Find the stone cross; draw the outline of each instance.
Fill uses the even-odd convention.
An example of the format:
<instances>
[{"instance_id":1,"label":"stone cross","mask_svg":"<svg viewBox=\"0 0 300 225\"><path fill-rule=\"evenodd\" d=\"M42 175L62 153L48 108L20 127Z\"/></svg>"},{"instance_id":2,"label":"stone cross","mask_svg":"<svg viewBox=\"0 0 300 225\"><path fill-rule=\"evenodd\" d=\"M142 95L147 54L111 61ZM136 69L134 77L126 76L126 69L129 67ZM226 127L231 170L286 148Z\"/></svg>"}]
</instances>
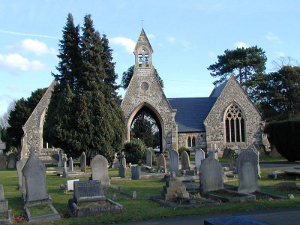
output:
<instances>
[{"instance_id":1,"label":"stone cross","mask_svg":"<svg viewBox=\"0 0 300 225\"><path fill-rule=\"evenodd\" d=\"M86 172L86 156L84 152L82 152L82 154L80 158L80 162L81 172L87 173Z\"/></svg>"},{"instance_id":2,"label":"stone cross","mask_svg":"<svg viewBox=\"0 0 300 225\"><path fill-rule=\"evenodd\" d=\"M218 154L217 154L220 150L216 148L216 144L213 144L213 148L209 150L208 158L209 157L211 157L216 159L217 161L218 159Z\"/></svg>"},{"instance_id":3,"label":"stone cross","mask_svg":"<svg viewBox=\"0 0 300 225\"><path fill-rule=\"evenodd\" d=\"M58 157L59 155L58 167L63 167L62 156L62 150L59 150L59 152Z\"/></svg>"},{"instance_id":4,"label":"stone cross","mask_svg":"<svg viewBox=\"0 0 300 225\"><path fill-rule=\"evenodd\" d=\"M126 159L124 153L125 152L121 152L119 156L118 157L120 161L121 164L125 167L126 167Z\"/></svg>"}]
</instances>

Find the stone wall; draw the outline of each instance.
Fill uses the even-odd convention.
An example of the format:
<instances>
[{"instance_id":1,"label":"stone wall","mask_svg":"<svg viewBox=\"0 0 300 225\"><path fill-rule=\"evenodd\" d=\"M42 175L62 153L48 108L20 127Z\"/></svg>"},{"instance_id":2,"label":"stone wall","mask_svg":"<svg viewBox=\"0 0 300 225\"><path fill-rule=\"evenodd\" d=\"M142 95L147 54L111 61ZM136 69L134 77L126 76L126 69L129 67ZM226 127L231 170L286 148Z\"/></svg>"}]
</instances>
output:
<instances>
[{"instance_id":1,"label":"stone wall","mask_svg":"<svg viewBox=\"0 0 300 225\"><path fill-rule=\"evenodd\" d=\"M264 123L260 114L256 107L253 104L248 96L232 75L227 83L207 117L204 122L206 129L206 133L207 147L208 149L212 148L212 144L216 144L218 148L222 150L226 147L237 149L239 144L243 150L252 144L260 145L263 143L262 136L262 131ZM231 105L233 103L237 103L243 111L245 118L245 122L246 138L245 142L235 142L227 143L225 135L225 124L224 117L227 110Z\"/></svg>"},{"instance_id":2,"label":"stone wall","mask_svg":"<svg viewBox=\"0 0 300 225\"><path fill-rule=\"evenodd\" d=\"M204 132L200 132L196 133L179 133L178 136L178 148L184 147L189 149L193 151L194 151L197 149L201 149L205 151L206 151L207 147L206 140L206 133ZM195 143L195 147L188 147L188 137L195 137L196 141Z\"/></svg>"}]
</instances>

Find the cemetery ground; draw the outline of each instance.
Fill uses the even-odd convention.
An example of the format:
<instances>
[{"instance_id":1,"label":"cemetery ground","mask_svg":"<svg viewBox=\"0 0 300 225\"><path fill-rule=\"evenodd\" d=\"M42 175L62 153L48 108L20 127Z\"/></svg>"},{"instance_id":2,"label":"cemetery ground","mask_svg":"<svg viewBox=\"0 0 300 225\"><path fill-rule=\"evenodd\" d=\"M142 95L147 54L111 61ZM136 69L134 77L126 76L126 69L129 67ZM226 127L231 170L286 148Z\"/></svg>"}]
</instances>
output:
<instances>
[{"instance_id":1,"label":"cemetery ground","mask_svg":"<svg viewBox=\"0 0 300 225\"><path fill-rule=\"evenodd\" d=\"M124 206L125 212L122 214L112 214L99 217L71 218L68 213L67 207L68 201L73 195L64 194L60 187L63 183L64 186L70 178L60 177L54 174L46 174L47 189L49 194L53 200L53 205L63 218L58 221L54 221L48 224L105 224L156 219L179 216L216 214L247 211L254 210L271 209L295 207L300 207L300 191L287 189L279 190L274 190L274 185L283 182L287 182L287 180L272 180L267 177L273 171L280 171L280 169L261 169L261 177L258 182L261 191L286 197L290 194L294 195L295 199L283 199L279 200L275 199L263 198L254 202L238 203L223 203L217 206L212 207L190 208L186 209L178 208L165 207L156 202L150 201L150 196L160 195L163 187L166 183L157 178L155 179L146 179L136 180L122 179L114 178L118 176L118 170L109 169L109 175L111 179L111 186L104 186L104 191L107 198L111 198L114 193L116 196L116 202ZM24 222L23 217L25 213L21 199L21 190L18 190L18 177L16 169L9 169L5 171L0 171L0 182L4 187L5 198L8 200L9 205L12 209L12 213L14 218L14 222ZM118 191L118 186L122 186L124 192L129 193L136 191L137 195L137 199L132 199L128 196L123 194ZM238 178L230 178L226 184L238 186ZM300 180L294 179L298 187L300 186ZM130 176L130 170L126 170L126 175ZM261 161L268 160L268 158L261 157ZM199 180L191 184L199 185ZM86 180L89 178L78 178L81 180ZM39 210L44 211L43 206ZM272 159L273 163L276 164L276 161ZM90 168L86 171L90 173ZM38 211L33 213L41 213Z\"/></svg>"}]
</instances>

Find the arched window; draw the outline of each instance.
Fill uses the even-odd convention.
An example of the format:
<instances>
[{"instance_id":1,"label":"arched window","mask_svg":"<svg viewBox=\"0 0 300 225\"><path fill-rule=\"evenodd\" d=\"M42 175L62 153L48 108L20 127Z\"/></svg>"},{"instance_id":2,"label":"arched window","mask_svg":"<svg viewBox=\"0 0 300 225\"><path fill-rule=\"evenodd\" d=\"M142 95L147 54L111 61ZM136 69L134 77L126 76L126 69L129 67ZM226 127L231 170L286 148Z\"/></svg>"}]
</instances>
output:
<instances>
[{"instance_id":1,"label":"arched window","mask_svg":"<svg viewBox=\"0 0 300 225\"><path fill-rule=\"evenodd\" d=\"M192 137L192 147L195 147L196 146L195 142L196 144L195 140L195 137Z\"/></svg>"},{"instance_id":2,"label":"arched window","mask_svg":"<svg viewBox=\"0 0 300 225\"><path fill-rule=\"evenodd\" d=\"M191 147L192 143L191 145L191 137L188 137L188 147Z\"/></svg>"},{"instance_id":3,"label":"arched window","mask_svg":"<svg viewBox=\"0 0 300 225\"><path fill-rule=\"evenodd\" d=\"M244 120L242 111L238 105L234 104L227 110L225 117L226 140L228 142L245 142L245 118Z\"/></svg>"}]
</instances>

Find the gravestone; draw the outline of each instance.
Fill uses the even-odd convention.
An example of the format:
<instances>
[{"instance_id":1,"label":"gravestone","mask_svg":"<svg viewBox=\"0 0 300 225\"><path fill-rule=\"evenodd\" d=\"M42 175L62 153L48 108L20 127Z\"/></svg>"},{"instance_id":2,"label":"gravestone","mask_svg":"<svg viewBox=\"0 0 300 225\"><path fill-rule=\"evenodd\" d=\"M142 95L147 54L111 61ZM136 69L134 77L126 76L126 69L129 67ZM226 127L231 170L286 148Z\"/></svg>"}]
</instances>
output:
<instances>
[{"instance_id":1,"label":"gravestone","mask_svg":"<svg viewBox=\"0 0 300 225\"><path fill-rule=\"evenodd\" d=\"M188 153L185 151L183 151L180 158L181 158L181 169L184 170L190 170L190 161Z\"/></svg>"},{"instance_id":2,"label":"gravestone","mask_svg":"<svg viewBox=\"0 0 300 225\"><path fill-rule=\"evenodd\" d=\"M44 164L43 164L35 154L35 150L32 146L30 150L30 155L28 160L23 168L22 172L25 179L26 190L25 203L29 205L33 202L38 201L49 200L49 196L47 192L46 183L46 168Z\"/></svg>"},{"instance_id":3,"label":"gravestone","mask_svg":"<svg viewBox=\"0 0 300 225\"><path fill-rule=\"evenodd\" d=\"M7 168L10 169L14 169L16 166L17 156L13 153L9 154L9 155L7 159Z\"/></svg>"},{"instance_id":4,"label":"gravestone","mask_svg":"<svg viewBox=\"0 0 300 225\"><path fill-rule=\"evenodd\" d=\"M69 159L69 171L73 171L73 160L71 156Z\"/></svg>"},{"instance_id":5,"label":"gravestone","mask_svg":"<svg viewBox=\"0 0 300 225\"><path fill-rule=\"evenodd\" d=\"M186 186L182 184L182 181L176 177L176 176L175 172L172 172L171 175L170 180L169 178L166 182L166 186L163 186L163 191L161 192L162 196L165 201L171 201L178 197L189 198L189 194L186 190Z\"/></svg>"},{"instance_id":6,"label":"gravestone","mask_svg":"<svg viewBox=\"0 0 300 225\"><path fill-rule=\"evenodd\" d=\"M205 158L205 152L201 149L197 150L196 150L195 154L195 158L196 168L199 170L202 163L202 160L206 159Z\"/></svg>"},{"instance_id":7,"label":"gravestone","mask_svg":"<svg viewBox=\"0 0 300 225\"><path fill-rule=\"evenodd\" d=\"M73 180L67 180L67 184L66 189L68 191L74 190L74 182L79 181L79 179L75 179Z\"/></svg>"},{"instance_id":8,"label":"gravestone","mask_svg":"<svg viewBox=\"0 0 300 225\"><path fill-rule=\"evenodd\" d=\"M116 152L114 156L112 168L117 169L119 169L120 165L119 158L118 160L117 154Z\"/></svg>"},{"instance_id":9,"label":"gravestone","mask_svg":"<svg viewBox=\"0 0 300 225\"><path fill-rule=\"evenodd\" d=\"M175 172L176 175L178 175L179 169L179 159L178 152L174 150L170 150L169 153L169 171L171 172Z\"/></svg>"},{"instance_id":10,"label":"gravestone","mask_svg":"<svg viewBox=\"0 0 300 225\"><path fill-rule=\"evenodd\" d=\"M0 224L12 224L13 222L13 220L11 214L11 210L8 206L8 201L4 196L4 191L3 186L4 185L0 184Z\"/></svg>"},{"instance_id":11,"label":"gravestone","mask_svg":"<svg viewBox=\"0 0 300 225\"><path fill-rule=\"evenodd\" d=\"M161 168L166 168L166 160L164 155L162 154L161 153L158 157L158 168L163 167Z\"/></svg>"},{"instance_id":12,"label":"gravestone","mask_svg":"<svg viewBox=\"0 0 300 225\"><path fill-rule=\"evenodd\" d=\"M238 156L242 151L242 150L240 146L238 146Z\"/></svg>"},{"instance_id":13,"label":"gravestone","mask_svg":"<svg viewBox=\"0 0 300 225\"><path fill-rule=\"evenodd\" d=\"M126 158L124 154L124 152L121 152L119 156L118 155L121 164L126 168Z\"/></svg>"},{"instance_id":14,"label":"gravestone","mask_svg":"<svg viewBox=\"0 0 300 225\"><path fill-rule=\"evenodd\" d=\"M86 172L86 156L84 152L81 154L80 161L80 162L81 172L87 173Z\"/></svg>"},{"instance_id":15,"label":"gravestone","mask_svg":"<svg viewBox=\"0 0 300 225\"><path fill-rule=\"evenodd\" d=\"M261 176L259 161L259 154L260 154L259 152L254 145L250 145L247 150L246 148L246 150L249 151L254 152L256 156L257 160L257 175L259 179Z\"/></svg>"},{"instance_id":16,"label":"gravestone","mask_svg":"<svg viewBox=\"0 0 300 225\"><path fill-rule=\"evenodd\" d=\"M105 185L110 185L110 181L108 173L108 162L106 158L104 156L100 155L96 155L92 160L91 162L92 174L92 180L101 180L102 184Z\"/></svg>"},{"instance_id":17,"label":"gravestone","mask_svg":"<svg viewBox=\"0 0 300 225\"><path fill-rule=\"evenodd\" d=\"M213 144L213 148L209 150L208 157L211 157L216 159L217 161L218 159L218 154L217 154L219 151L220 150L216 148L216 144Z\"/></svg>"},{"instance_id":18,"label":"gravestone","mask_svg":"<svg viewBox=\"0 0 300 225\"><path fill-rule=\"evenodd\" d=\"M7 168L6 161L6 157L4 155L0 155L0 170L6 170Z\"/></svg>"},{"instance_id":19,"label":"gravestone","mask_svg":"<svg viewBox=\"0 0 300 225\"><path fill-rule=\"evenodd\" d=\"M63 157L63 177L66 178L68 177L67 165L67 161L66 163L67 159L66 157Z\"/></svg>"},{"instance_id":20,"label":"gravestone","mask_svg":"<svg viewBox=\"0 0 300 225\"><path fill-rule=\"evenodd\" d=\"M119 169L119 177L120 177L124 178L126 175L126 167L123 166L125 165L120 164Z\"/></svg>"},{"instance_id":21,"label":"gravestone","mask_svg":"<svg viewBox=\"0 0 300 225\"><path fill-rule=\"evenodd\" d=\"M257 155L254 151L246 149L248 150L243 151L238 157L236 162L238 167L238 169L239 185L238 192L245 193L252 193L259 190L258 181L257 183L258 175L258 165L257 167L258 161Z\"/></svg>"},{"instance_id":22,"label":"gravestone","mask_svg":"<svg viewBox=\"0 0 300 225\"><path fill-rule=\"evenodd\" d=\"M23 179L23 175L22 171L28 159L29 158L22 158L21 160L17 161L16 165L17 169L18 178L19 182L19 190L23 189L22 188Z\"/></svg>"},{"instance_id":23,"label":"gravestone","mask_svg":"<svg viewBox=\"0 0 300 225\"><path fill-rule=\"evenodd\" d=\"M141 179L141 167L137 165L138 166L131 166L131 176L133 180L136 180Z\"/></svg>"},{"instance_id":24,"label":"gravestone","mask_svg":"<svg viewBox=\"0 0 300 225\"><path fill-rule=\"evenodd\" d=\"M63 160L62 162L63 158L62 159L63 155L62 150L59 150L59 152L58 157L59 155L58 167L63 167Z\"/></svg>"},{"instance_id":25,"label":"gravestone","mask_svg":"<svg viewBox=\"0 0 300 225\"><path fill-rule=\"evenodd\" d=\"M102 186L101 180L86 180L84 181L75 181L74 184L74 201L77 203L81 202L98 201L106 200L106 196L105 198L104 193Z\"/></svg>"},{"instance_id":26,"label":"gravestone","mask_svg":"<svg viewBox=\"0 0 300 225\"><path fill-rule=\"evenodd\" d=\"M146 165L150 167L152 167L152 151L148 150L146 152Z\"/></svg>"},{"instance_id":27,"label":"gravestone","mask_svg":"<svg viewBox=\"0 0 300 225\"><path fill-rule=\"evenodd\" d=\"M215 191L216 190L224 189L223 178L223 172L222 167L218 160L212 157L207 157L203 162L200 168L199 174L200 182L200 188L201 188L203 192Z\"/></svg>"}]
</instances>

